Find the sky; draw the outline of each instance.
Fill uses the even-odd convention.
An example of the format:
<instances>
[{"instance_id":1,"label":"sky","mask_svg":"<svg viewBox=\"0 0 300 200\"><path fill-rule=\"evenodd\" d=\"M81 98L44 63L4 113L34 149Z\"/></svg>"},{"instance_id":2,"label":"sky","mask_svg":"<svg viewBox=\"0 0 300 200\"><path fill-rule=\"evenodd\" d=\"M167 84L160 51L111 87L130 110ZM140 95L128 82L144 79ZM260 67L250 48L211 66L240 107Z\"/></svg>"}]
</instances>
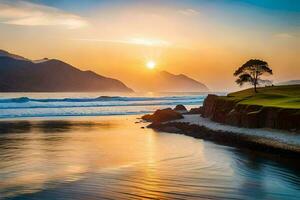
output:
<instances>
[{"instance_id":1,"label":"sky","mask_svg":"<svg viewBox=\"0 0 300 200\"><path fill-rule=\"evenodd\" d=\"M0 0L0 48L31 59L52 58L60 59L83 70L92 70L102 75L119 79L135 90L142 90L147 84L146 77L163 70L176 74L183 73L206 84L213 91L231 91L239 88L234 82L233 71L251 58L263 59L268 62L275 75L267 78L276 82L294 79L300 79L300 1L296 0L163 0L127 0L28 0ZM147 62L155 62L157 66L153 69L147 68Z\"/></svg>"}]
</instances>

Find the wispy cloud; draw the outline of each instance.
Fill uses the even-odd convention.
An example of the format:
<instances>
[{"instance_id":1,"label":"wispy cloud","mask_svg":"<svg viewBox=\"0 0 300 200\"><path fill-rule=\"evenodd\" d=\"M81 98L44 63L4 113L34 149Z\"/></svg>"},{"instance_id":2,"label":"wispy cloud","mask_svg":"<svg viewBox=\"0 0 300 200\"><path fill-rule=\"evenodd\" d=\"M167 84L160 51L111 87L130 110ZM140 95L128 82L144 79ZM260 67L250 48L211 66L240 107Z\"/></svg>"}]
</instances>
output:
<instances>
[{"instance_id":1,"label":"wispy cloud","mask_svg":"<svg viewBox=\"0 0 300 200\"><path fill-rule=\"evenodd\" d=\"M63 11L56 8L51 7L43 5L31 3L24 1L9 1L3 0L5 1L0 1L0 23L16 25L31 26L62 26L73 29L82 27L87 25L87 22L79 16L69 13Z\"/></svg>"},{"instance_id":2,"label":"wispy cloud","mask_svg":"<svg viewBox=\"0 0 300 200\"><path fill-rule=\"evenodd\" d=\"M184 9L182 10L178 10L178 14L179 13L186 16L196 16L200 14L200 12L194 9Z\"/></svg>"},{"instance_id":3,"label":"wispy cloud","mask_svg":"<svg viewBox=\"0 0 300 200\"><path fill-rule=\"evenodd\" d=\"M94 38L76 38L71 40L75 40L84 41L95 42L99 42L112 43L129 44L135 45L152 46L159 46L161 47L166 46L170 46L171 44L171 43L166 41L157 39L139 38L133 38L122 40L113 40L115 39L110 40L106 40Z\"/></svg>"}]
</instances>

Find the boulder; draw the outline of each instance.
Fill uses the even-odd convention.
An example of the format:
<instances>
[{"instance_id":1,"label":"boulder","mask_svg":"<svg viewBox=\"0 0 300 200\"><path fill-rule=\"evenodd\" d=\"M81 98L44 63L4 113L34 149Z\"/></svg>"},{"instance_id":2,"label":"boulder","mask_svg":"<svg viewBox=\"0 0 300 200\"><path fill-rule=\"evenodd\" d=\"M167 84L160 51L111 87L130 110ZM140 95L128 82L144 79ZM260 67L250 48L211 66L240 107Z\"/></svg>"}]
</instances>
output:
<instances>
[{"instance_id":1,"label":"boulder","mask_svg":"<svg viewBox=\"0 0 300 200\"><path fill-rule=\"evenodd\" d=\"M185 106L181 104L177 105L176 104L176 108L175 106L174 111L181 112L179 113L183 113L187 112L187 110Z\"/></svg>"},{"instance_id":2,"label":"boulder","mask_svg":"<svg viewBox=\"0 0 300 200\"><path fill-rule=\"evenodd\" d=\"M142 119L146 121L157 123L168 121L172 120L181 119L183 118L182 114L178 113L180 112L175 111L170 108L165 108L167 109L157 110L155 111L153 115L149 114L142 116Z\"/></svg>"}]
</instances>

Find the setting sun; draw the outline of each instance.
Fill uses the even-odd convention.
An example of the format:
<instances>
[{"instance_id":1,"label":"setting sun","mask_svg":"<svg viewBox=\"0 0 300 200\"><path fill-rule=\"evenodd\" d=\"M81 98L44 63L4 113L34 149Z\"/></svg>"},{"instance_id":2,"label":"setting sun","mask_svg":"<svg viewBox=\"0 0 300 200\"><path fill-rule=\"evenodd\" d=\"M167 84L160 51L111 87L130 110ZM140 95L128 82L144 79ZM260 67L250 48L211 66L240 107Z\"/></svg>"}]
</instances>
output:
<instances>
[{"instance_id":1,"label":"setting sun","mask_svg":"<svg viewBox=\"0 0 300 200\"><path fill-rule=\"evenodd\" d=\"M151 60L152 61L148 61L146 64L147 68L150 69L154 69L156 65L156 63L155 62Z\"/></svg>"}]
</instances>

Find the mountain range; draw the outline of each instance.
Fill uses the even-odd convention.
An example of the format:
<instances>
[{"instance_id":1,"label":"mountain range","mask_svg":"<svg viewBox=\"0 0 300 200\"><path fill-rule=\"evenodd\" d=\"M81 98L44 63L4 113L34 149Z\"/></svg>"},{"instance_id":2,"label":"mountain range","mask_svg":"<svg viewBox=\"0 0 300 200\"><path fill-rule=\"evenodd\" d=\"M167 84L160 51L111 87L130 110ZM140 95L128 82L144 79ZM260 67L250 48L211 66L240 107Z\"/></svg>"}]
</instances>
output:
<instances>
[{"instance_id":1,"label":"mountain range","mask_svg":"<svg viewBox=\"0 0 300 200\"><path fill-rule=\"evenodd\" d=\"M3 50L0 50L0 92L97 92L134 92L131 88L127 87L124 83L119 80L103 76L91 71L83 71L71 65L60 60L46 58L38 60L31 60L21 56L13 54ZM142 91L165 92L204 92L208 91L207 86L183 74L176 75L165 71L158 71L147 77L143 77L143 81L147 81L147 88L143 88Z\"/></svg>"},{"instance_id":2,"label":"mountain range","mask_svg":"<svg viewBox=\"0 0 300 200\"><path fill-rule=\"evenodd\" d=\"M92 71L83 71L76 68L75 67L57 59L44 59L35 61L16 55L10 53L6 51L0 50L0 92L93 92L97 91L102 92L132 92L134 91L125 85L125 84L118 80L99 75Z\"/></svg>"},{"instance_id":3,"label":"mountain range","mask_svg":"<svg viewBox=\"0 0 300 200\"><path fill-rule=\"evenodd\" d=\"M188 75L180 74L176 75L166 71L158 71L158 72L151 74L153 75L147 78L149 78L147 86L145 90L149 91L162 92L206 92L209 90L207 86L206 85L187 76Z\"/></svg>"}]
</instances>

